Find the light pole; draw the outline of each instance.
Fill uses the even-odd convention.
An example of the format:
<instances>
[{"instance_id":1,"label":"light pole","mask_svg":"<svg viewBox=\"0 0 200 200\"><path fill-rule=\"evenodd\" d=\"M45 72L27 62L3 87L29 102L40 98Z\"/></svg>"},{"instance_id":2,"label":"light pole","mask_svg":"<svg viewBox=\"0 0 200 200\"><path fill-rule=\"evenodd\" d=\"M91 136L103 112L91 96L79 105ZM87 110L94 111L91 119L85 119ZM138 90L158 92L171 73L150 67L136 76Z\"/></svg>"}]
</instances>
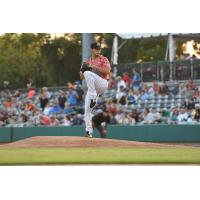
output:
<instances>
[{"instance_id":1,"label":"light pole","mask_svg":"<svg viewBox=\"0 0 200 200\"><path fill-rule=\"evenodd\" d=\"M94 34L92 33L82 33L82 63L86 61L90 56L90 45L93 41L94 43Z\"/></svg>"}]
</instances>

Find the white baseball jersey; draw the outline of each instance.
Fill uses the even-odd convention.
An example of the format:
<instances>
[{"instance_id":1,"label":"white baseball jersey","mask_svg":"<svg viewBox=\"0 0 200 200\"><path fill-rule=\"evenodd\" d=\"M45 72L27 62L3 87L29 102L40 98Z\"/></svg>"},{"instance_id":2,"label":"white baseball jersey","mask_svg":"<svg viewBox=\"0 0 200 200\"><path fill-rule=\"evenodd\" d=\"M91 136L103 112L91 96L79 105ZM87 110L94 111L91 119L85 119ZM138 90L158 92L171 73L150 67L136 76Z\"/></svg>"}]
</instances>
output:
<instances>
[{"instance_id":1,"label":"white baseball jersey","mask_svg":"<svg viewBox=\"0 0 200 200\"><path fill-rule=\"evenodd\" d=\"M103 94L106 90L108 88L108 84L109 74L103 74L96 71L92 72L93 71L85 71L84 73L84 77L86 81L87 87L88 88L87 93L85 99L85 114L84 114L86 129L86 133L87 131L91 134L93 133L92 122L92 112L93 108L90 108L90 104L92 99L95 100L97 100L98 95ZM91 59L91 58L86 62L90 65L92 65L104 68L110 68L110 64L107 58L101 55L94 59Z\"/></svg>"}]
</instances>

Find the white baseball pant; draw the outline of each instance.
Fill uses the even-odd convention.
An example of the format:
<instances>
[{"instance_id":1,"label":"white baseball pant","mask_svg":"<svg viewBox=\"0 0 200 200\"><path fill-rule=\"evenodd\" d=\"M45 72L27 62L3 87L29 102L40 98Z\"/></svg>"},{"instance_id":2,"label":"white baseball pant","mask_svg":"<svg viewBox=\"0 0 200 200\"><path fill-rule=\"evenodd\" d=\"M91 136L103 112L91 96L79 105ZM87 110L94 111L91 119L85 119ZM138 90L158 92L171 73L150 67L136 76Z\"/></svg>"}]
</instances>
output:
<instances>
[{"instance_id":1,"label":"white baseball pant","mask_svg":"<svg viewBox=\"0 0 200 200\"><path fill-rule=\"evenodd\" d=\"M85 111L84 116L86 128L86 133L87 131L91 134L93 133L92 122L92 112L93 108L90 108L91 99L96 99L98 95L103 94L108 87L108 81L104 79L96 74L90 71L85 71L84 73L84 77L86 81L87 87L87 93L85 99Z\"/></svg>"}]
</instances>

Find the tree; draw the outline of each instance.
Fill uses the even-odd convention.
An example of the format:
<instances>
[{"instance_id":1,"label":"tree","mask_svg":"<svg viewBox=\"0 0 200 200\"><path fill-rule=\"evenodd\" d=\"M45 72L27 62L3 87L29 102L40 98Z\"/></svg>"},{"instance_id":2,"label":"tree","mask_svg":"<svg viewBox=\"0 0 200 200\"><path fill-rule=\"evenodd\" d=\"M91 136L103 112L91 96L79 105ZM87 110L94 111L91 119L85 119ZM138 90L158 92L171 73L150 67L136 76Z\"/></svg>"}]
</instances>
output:
<instances>
[{"instance_id":1,"label":"tree","mask_svg":"<svg viewBox=\"0 0 200 200\"><path fill-rule=\"evenodd\" d=\"M62 85L69 81L73 81L80 78L78 74L81 62L81 35L79 34L75 34L74 36L70 35L70 36L66 34L64 37L56 38L53 40L49 41L41 47L41 50L42 54L45 58L49 67L50 73L53 79L53 84L56 85Z\"/></svg>"}]
</instances>

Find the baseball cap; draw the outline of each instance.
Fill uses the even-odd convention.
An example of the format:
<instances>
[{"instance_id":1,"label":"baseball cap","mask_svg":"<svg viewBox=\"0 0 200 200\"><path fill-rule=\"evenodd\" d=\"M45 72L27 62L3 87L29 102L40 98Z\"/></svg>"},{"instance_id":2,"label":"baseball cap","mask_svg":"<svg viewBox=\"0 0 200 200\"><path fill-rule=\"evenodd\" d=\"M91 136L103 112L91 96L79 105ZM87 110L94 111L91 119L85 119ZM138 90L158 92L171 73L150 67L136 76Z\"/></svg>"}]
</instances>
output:
<instances>
[{"instance_id":1,"label":"baseball cap","mask_svg":"<svg viewBox=\"0 0 200 200\"><path fill-rule=\"evenodd\" d=\"M94 42L96 43L92 43L90 47L92 48L90 49L95 49L100 50L101 48L101 47L100 43Z\"/></svg>"}]
</instances>

